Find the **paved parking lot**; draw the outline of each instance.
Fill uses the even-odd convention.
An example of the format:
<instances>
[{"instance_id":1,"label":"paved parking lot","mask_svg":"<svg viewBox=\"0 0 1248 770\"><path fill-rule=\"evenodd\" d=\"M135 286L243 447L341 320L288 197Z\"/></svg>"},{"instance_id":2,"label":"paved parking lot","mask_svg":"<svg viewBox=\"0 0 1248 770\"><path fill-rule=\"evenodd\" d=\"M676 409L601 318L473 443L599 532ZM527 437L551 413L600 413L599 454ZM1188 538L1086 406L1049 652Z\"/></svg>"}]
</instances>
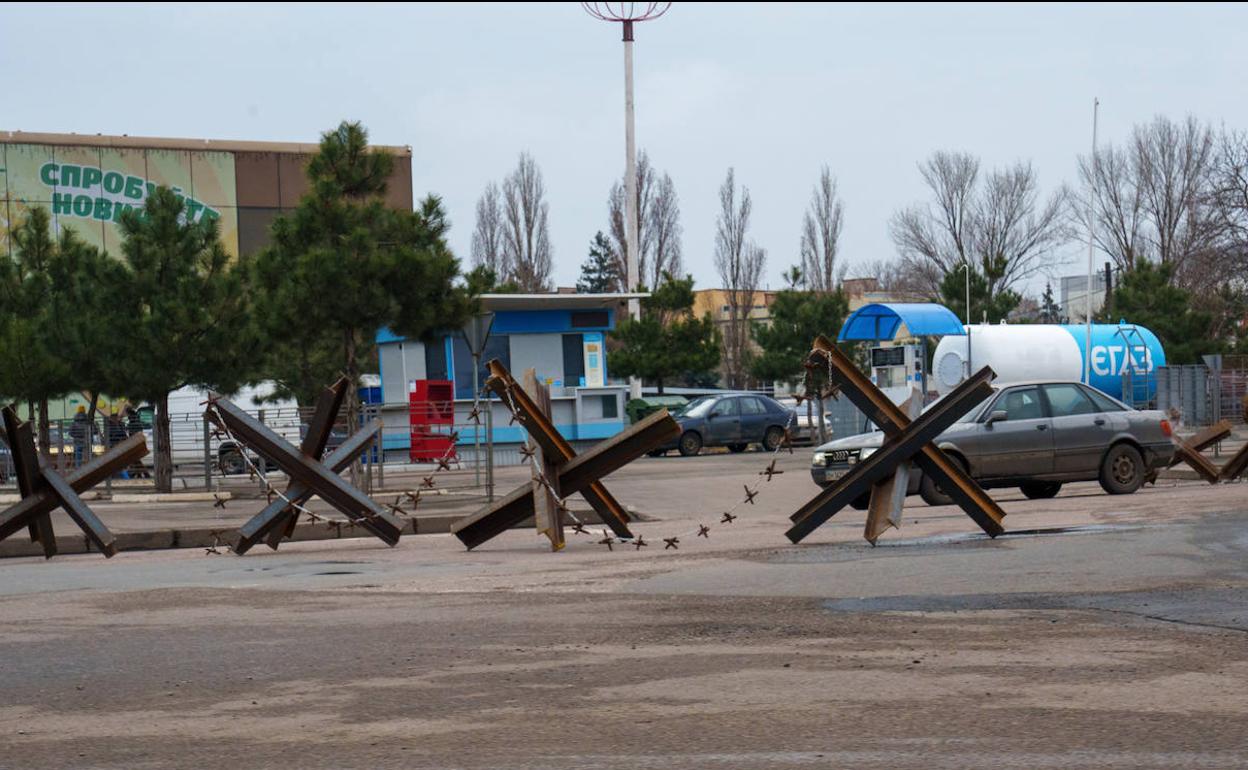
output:
<instances>
[{"instance_id":1,"label":"paved parking lot","mask_svg":"<svg viewBox=\"0 0 1248 770\"><path fill-rule=\"evenodd\" d=\"M1165 482L1127 497L1107 497L1093 484L1071 485L1054 500L1029 501L1014 491L994 491L1007 512L1005 537L988 541L956 507L931 508L911 497L902 531L888 531L874 549L861 539L863 513L845 510L798 547L782 537L788 514L815 493L801 452L780 457L778 474L732 524L716 523L766 463L762 454L644 459L613 475L609 486L623 502L654 518L635 527L650 543L709 524L710 538L682 537L679 550L607 548L581 536L554 555L532 531L515 530L469 554L449 535L407 537L394 550L369 540L293 544L240 557L189 550L0 561L0 731L5 749L0 766L144 768L233 764L242 767L632 768L643 767L1242 767L1248 720L1248 486ZM523 481L523 471L509 471L499 484ZM100 507L106 522L126 514Z\"/></svg>"}]
</instances>

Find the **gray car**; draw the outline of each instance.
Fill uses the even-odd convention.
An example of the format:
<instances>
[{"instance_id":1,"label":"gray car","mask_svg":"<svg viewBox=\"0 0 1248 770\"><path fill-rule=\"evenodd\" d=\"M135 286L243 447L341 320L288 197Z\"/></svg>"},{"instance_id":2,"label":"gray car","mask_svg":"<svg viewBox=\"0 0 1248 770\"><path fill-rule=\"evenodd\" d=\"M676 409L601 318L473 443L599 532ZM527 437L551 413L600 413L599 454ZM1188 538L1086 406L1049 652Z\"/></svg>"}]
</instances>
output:
<instances>
[{"instance_id":1,"label":"gray car","mask_svg":"<svg viewBox=\"0 0 1248 770\"><path fill-rule=\"evenodd\" d=\"M939 436L936 443L985 488L1018 486L1029 499L1053 498L1065 482L1097 480L1109 494L1132 494L1146 481L1152 470L1167 467L1174 453L1171 427L1162 412L1135 410L1093 388L1074 382L1028 382L994 386L994 394ZM832 441L817 448L812 458L812 479L822 486L830 485L883 445L883 434L877 431ZM917 467L911 473L908 494L918 493L931 505L946 505L952 500ZM868 495L854 501L854 507L866 508Z\"/></svg>"}]
</instances>

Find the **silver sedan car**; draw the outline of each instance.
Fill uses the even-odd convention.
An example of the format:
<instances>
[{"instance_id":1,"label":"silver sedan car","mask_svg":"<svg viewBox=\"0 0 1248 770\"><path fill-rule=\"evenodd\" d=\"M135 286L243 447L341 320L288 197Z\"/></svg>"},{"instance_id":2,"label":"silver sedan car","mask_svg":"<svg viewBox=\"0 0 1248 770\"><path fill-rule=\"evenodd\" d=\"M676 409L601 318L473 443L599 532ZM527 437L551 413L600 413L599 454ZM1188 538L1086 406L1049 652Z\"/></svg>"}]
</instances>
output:
<instances>
[{"instance_id":1,"label":"silver sedan car","mask_svg":"<svg viewBox=\"0 0 1248 770\"><path fill-rule=\"evenodd\" d=\"M1133 494L1149 477L1153 470L1169 466L1174 450L1171 427L1162 412L1135 410L1093 388L1074 382L1027 382L993 386L995 393L940 435L935 442L985 488L1018 486L1029 499L1054 497L1065 482L1097 480L1109 494ZM827 487L882 446L883 433L875 431L836 440L818 447L813 454L811 473L815 482ZM952 499L916 467L911 472L908 494L918 493L931 505L947 505ZM866 508L867 495L853 502L855 507Z\"/></svg>"}]
</instances>

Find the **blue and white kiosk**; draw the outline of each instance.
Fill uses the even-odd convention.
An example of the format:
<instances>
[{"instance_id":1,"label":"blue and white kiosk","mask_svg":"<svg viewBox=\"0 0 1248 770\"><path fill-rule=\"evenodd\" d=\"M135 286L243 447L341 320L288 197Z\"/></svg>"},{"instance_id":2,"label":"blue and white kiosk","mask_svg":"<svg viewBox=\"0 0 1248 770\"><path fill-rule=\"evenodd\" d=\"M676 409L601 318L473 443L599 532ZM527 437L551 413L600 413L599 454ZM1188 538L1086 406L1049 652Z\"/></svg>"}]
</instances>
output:
<instances>
[{"instance_id":1,"label":"blue and white kiosk","mask_svg":"<svg viewBox=\"0 0 1248 770\"><path fill-rule=\"evenodd\" d=\"M384 328L377 335L383 418L387 427L382 441L388 457L401 458L408 450L408 435L399 427L407 424L408 394L418 379L453 382L455 424L464 424L473 405L474 383L482 383L488 374L483 367L490 359L498 359L518 377L530 367L550 390L553 422L571 443L597 441L623 430L627 423L624 407L628 391L627 383L610 379L606 351L606 334L615 328L617 309L630 298L647 298L646 293L591 294L553 293L549 294L486 294L481 297L481 311L494 314L492 326L480 358L482 370L475 372L469 343L458 330L443 332L426 341L403 338ZM493 417L493 440L496 445L520 444L526 438L523 428L509 424L509 414L496 399L488 403ZM472 452L473 436L462 430L459 443L460 454Z\"/></svg>"},{"instance_id":2,"label":"blue and white kiosk","mask_svg":"<svg viewBox=\"0 0 1248 770\"><path fill-rule=\"evenodd\" d=\"M846 319L838 336L838 342L855 341L877 343L869 349L870 379L897 403L909 397L911 387L917 388L926 396L929 384L926 364L927 336L961 336L967 333L958 318L945 306L933 303L872 303L859 308ZM880 346L879 342L895 340L904 329L908 337L918 338L919 342L892 346Z\"/></svg>"}]
</instances>

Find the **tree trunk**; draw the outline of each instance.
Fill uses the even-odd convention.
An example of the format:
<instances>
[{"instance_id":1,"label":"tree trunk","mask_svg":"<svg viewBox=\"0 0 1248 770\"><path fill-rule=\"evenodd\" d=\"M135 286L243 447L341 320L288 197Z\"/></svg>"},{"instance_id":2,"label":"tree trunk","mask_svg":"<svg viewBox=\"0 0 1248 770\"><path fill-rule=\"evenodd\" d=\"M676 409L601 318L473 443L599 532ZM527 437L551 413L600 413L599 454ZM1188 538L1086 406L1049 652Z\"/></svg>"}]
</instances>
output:
<instances>
[{"instance_id":1,"label":"tree trunk","mask_svg":"<svg viewBox=\"0 0 1248 770\"><path fill-rule=\"evenodd\" d=\"M157 493L167 493L172 492L173 467L171 450L170 417L168 410L168 394L162 394L156 403L156 417L153 431L154 455L154 468L155 488Z\"/></svg>"},{"instance_id":2,"label":"tree trunk","mask_svg":"<svg viewBox=\"0 0 1248 770\"><path fill-rule=\"evenodd\" d=\"M90 462L93 458L94 438L98 435L105 435L101 432L97 432L96 425L98 393L90 392L89 397L90 402L87 410L88 422L87 449L84 462Z\"/></svg>"},{"instance_id":3,"label":"tree trunk","mask_svg":"<svg viewBox=\"0 0 1248 770\"><path fill-rule=\"evenodd\" d=\"M354 335L354 330L347 330L344 336L344 352L346 360L346 373L349 380L345 399L346 405L347 435L352 436L358 431L359 409L357 384L359 377L356 355L356 341ZM353 485L359 487L363 478L361 461L357 458L351 465L350 478Z\"/></svg>"},{"instance_id":4,"label":"tree trunk","mask_svg":"<svg viewBox=\"0 0 1248 770\"><path fill-rule=\"evenodd\" d=\"M663 379L660 377L655 380L657 388L657 395L664 395L664 386Z\"/></svg>"},{"instance_id":5,"label":"tree trunk","mask_svg":"<svg viewBox=\"0 0 1248 770\"><path fill-rule=\"evenodd\" d=\"M824 401L822 398L817 398L816 403L818 412L817 416L819 435L819 443L822 444L828 441Z\"/></svg>"},{"instance_id":6,"label":"tree trunk","mask_svg":"<svg viewBox=\"0 0 1248 770\"><path fill-rule=\"evenodd\" d=\"M50 430L49 409L48 400L44 398L39 400L38 405L38 423L37 427L39 450L44 460L51 463L50 442Z\"/></svg>"}]
</instances>

